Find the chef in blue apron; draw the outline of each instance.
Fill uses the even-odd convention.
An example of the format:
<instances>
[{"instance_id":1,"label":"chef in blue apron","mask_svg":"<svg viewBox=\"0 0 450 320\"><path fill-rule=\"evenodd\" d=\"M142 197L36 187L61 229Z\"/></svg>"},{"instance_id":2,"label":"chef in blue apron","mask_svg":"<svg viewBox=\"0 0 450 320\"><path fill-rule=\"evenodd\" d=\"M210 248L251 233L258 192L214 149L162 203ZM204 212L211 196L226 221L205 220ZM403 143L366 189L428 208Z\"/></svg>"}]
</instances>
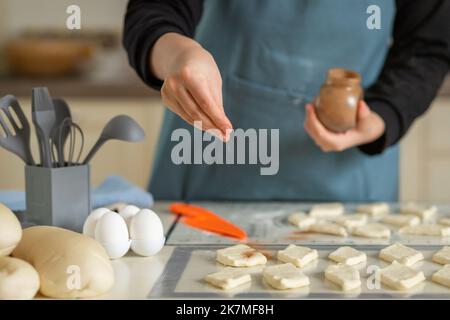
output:
<instances>
[{"instance_id":1,"label":"chef in blue apron","mask_svg":"<svg viewBox=\"0 0 450 320\"><path fill-rule=\"evenodd\" d=\"M123 40L131 65L146 84L161 91L163 103L167 106L157 148L150 189L156 199L203 200L287 200L310 201L396 201L398 196L398 142L416 118L426 112L449 68L450 60L449 1L441 0L414 1L400 0L282 0L131 0L128 5ZM231 151L226 146L233 137L229 130L267 129L269 136L272 129L278 129L278 169L275 174L261 175L261 165L213 163L175 163L172 152L179 142L173 140L173 132L178 129L186 129L194 136L200 131L191 125L201 123L202 130L215 129L217 142L224 144L224 153ZM359 102L356 127L344 133L335 133L326 129L317 118L311 103L325 79L327 70L336 66L361 73L364 101ZM195 149L193 138L191 142L193 154ZM209 143L202 141L203 149Z\"/></svg>"}]
</instances>

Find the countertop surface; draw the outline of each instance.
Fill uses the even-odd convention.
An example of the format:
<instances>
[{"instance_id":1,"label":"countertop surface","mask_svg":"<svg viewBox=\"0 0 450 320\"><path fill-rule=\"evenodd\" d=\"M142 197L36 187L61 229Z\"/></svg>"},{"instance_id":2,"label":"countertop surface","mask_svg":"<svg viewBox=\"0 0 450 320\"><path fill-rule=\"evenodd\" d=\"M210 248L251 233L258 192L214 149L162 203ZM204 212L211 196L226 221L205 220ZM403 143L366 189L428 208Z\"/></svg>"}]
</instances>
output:
<instances>
[{"instance_id":1,"label":"countertop surface","mask_svg":"<svg viewBox=\"0 0 450 320\"><path fill-rule=\"evenodd\" d=\"M450 244L450 238L419 237L394 237L389 240L381 239L375 240L344 238L330 236L318 238L313 235L308 235L293 240L282 236L283 232L290 235L295 229L286 222L287 215L297 210L306 210L311 204L289 203L210 203L206 202L201 204L246 229L249 235L249 241L255 245L264 244L264 250L274 253L291 242L315 248L319 251L319 263L304 271L311 279L311 288L305 289L282 291L274 290L265 285L260 277L261 268L252 270L252 285L235 291L227 292L209 286L202 280L205 275L224 268L215 262L214 255L216 249L229 245L234 242L211 234L188 228L177 221L174 215L170 214L167 209L169 202L157 202L152 209L160 216L165 229L167 242L165 247L157 255L150 257L140 257L130 253L120 259L112 261L116 279L115 285L110 292L98 299L151 299L170 298L174 299L191 298L197 299L212 298L235 298L239 299L254 298L346 298L350 297L381 298L450 298L450 289L434 283L429 279L441 266L431 262L431 255L443 246ZM388 264L377 259L379 250L396 241L406 244L419 250L425 255L425 261L418 263L415 268L424 271L427 281L407 292L397 292L384 287L372 291L363 286L360 291L345 293L323 279L323 270L329 263L327 256L334 249L344 245L350 245L367 253L368 257L367 267L372 263L385 268ZM439 215L450 216L450 205L440 205ZM365 265L360 268L362 281L370 279L370 274L365 274ZM346 212L352 212L355 204L346 204ZM397 211L398 204L391 204L392 213ZM192 236L192 242L185 241L187 236ZM262 241L261 235L269 237L267 241ZM267 232L269 229L273 231L271 239ZM272 238L284 239L273 242ZM268 265L275 262L269 258Z\"/></svg>"}]
</instances>

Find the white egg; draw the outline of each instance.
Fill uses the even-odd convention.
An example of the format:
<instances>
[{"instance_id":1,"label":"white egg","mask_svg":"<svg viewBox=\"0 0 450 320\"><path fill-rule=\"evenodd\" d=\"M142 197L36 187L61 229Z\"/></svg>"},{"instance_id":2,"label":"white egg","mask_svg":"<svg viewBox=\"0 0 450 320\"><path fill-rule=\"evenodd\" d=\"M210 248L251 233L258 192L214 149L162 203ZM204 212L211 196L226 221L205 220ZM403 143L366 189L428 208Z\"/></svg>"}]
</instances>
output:
<instances>
[{"instance_id":1,"label":"white egg","mask_svg":"<svg viewBox=\"0 0 450 320\"><path fill-rule=\"evenodd\" d=\"M141 209L136 206L132 205L128 205L119 210L119 214L120 214L127 224L128 227L130 227L130 222L132 217L136 215L140 210Z\"/></svg>"},{"instance_id":2,"label":"white egg","mask_svg":"<svg viewBox=\"0 0 450 320\"><path fill-rule=\"evenodd\" d=\"M111 211L110 209L106 208L98 208L94 210L88 215L88 216L83 226L83 234L89 236L93 238L95 237L95 230L98 220L106 213Z\"/></svg>"},{"instance_id":3,"label":"white egg","mask_svg":"<svg viewBox=\"0 0 450 320\"><path fill-rule=\"evenodd\" d=\"M149 209L142 209L131 219L130 226L130 238L133 240L156 240L160 241L160 239L164 237L164 233L162 223L160 219L156 213Z\"/></svg>"},{"instance_id":4,"label":"white egg","mask_svg":"<svg viewBox=\"0 0 450 320\"><path fill-rule=\"evenodd\" d=\"M132 250L137 254L143 256L151 256L156 254L163 248L165 241L165 237L161 237L156 239L150 240L132 240L131 247Z\"/></svg>"},{"instance_id":5,"label":"white egg","mask_svg":"<svg viewBox=\"0 0 450 320\"><path fill-rule=\"evenodd\" d=\"M114 259L119 258L127 253L129 249L131 243L126 223L120 215L111 211L104 214L98 221L95 230L95 238L106 250L110 258Z\"/></svg>"}]
</instances>

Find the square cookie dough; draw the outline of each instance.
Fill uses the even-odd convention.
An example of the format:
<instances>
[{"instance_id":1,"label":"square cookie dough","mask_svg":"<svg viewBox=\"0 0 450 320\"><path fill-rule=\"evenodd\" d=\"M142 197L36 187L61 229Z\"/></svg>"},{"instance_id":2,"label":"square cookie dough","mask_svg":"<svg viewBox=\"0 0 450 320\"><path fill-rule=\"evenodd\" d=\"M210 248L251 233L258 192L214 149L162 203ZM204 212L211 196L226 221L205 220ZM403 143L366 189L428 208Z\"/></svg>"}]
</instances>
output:
<instances>
[{"instance_id":1,"label":"square cookie dough","mask_svg":"<svg viewBox=\"0 0 450 320\"><path fill-rule=\"evenodd\" d=\"M277 257L280 261L293 264L294 266L302 268L313 261L318 259L318 254L317 250L308 248L309 247L297 246L292 244L283 250L278 251Z\"/></svg>"},{"instance_id":2,"label":"square cookie dough","mask_svg":"<svg viewBox=\"0 0 450 320\"><path fill-rule=\"evenodd\" d=\"M359 213L360 214L346 214L335 219L334 218L334 222L342 226L347 228L351 228L364 225L367 223L368 219L367 214L363 214Z\"/></svg>"},{"instance_id":3,"label":"square cookie dough","mask_svg":"<svg viewBox=\"0 0 450 320\"><path fill-rule=\"evenodd\" d=\"M367 204L358 206L357 208L357 212L362 213L366 213L372 216L373 217L377 217L385 215L389 213L390 209L388 204L383 202L378 202L380 203Z\"/></svg>"},{"instance_id":4,"label":"square cookie dough","mask_svg":"<svg viewBox=\"0 0 450 320\"><path fill-rule=\"evenodd\" d=\"M402 227L399 231L399 233L404 235L427 236L446 237L450 236L450 226L446 226L434 224L419 224L421 225L414 226L410 226Z\"/></svg>"},{"instance_id":5,"label":"square cookie dough","mask_svg":"<svg viewBox=\"0 0 450 320\"><path fill-rule=\"evenodd\" d=\"M299 229L304 231L308 230L310 226L316 222L316 218L310 216L303 212L295 212L297 213L293 213L288 216L288 221Z\"/></svg>"},{"instance_id":6,"label":"square cookie dough","mask_svg":"<svg viewBox=\"0 0 450 320\"><path fill-rule=\"evenodd\" d=\"M412 248L403 245L399 243L396 243L392 245L381 250L379 254L380 259L385 261L390 262L396 261L407 266L411 266L420 261L424 259L424 257L422 253Z\"/></svg>"},{"instance_id":7,"label":"square cookie dough","mask_svg":"<svg viewBox=\"0 0 450 320\"><path fill-rule=\"evenodd\" d=\"M359 264L367 261L367 255L363 252L357 250L353 248L348 246L344 246L339 248L333 252L329 254L329 259L330 259L338 263L342 263L351 266Z\"/></svg>"},{"instance_id":8,"label":"square cookie dough","mask_svg":"<svg viewBox=\"0 0 450 320\"><path fill-rule=\"evenodd\" d=\"M312 206L309 212L309 213L311 217L320 218L334 218L338 216L341 216L344 212L344 208L343 204L339 203L327 203L323 204L317 204Z\"/></svg>"},{"instance_id":9,"label":"square cookie dough","mask_svg":"<svg viewBox=\"0 0 450 320\"><path fill-rule=\"evenodd\" d=\"M393 263L385 268L379 270L381 283L393 289L398 290L407 290L417 285L426 279L422 271L417 271L406 265L394 261Z\"/></svg>"},{"instance_id":10,"label":"square cookie dough","mask_svg":"<svg viewBox=\"0 0 450 320\"><path fill-rule=\"evenodd\" d=\"M385 226L381 224L375 223L370 223L365 225L356 227L352 229L352 235L368 238L390 238L391 233L390 229Z\"/></svg>"},{"instance_id":11,"label":"square cookie dough","mask_svg":"<svg viewBox=\"0 0 450 320\"><path fill-rule=\"evenodd\" d=\"M343 227L337 224L332 222L321 221L312 225L309 229L310 232L333 235L344 237L348 236L347 230Z\"/></svg>"},{"instance_id":12,"label":"square cookie dough","mask_svg":"<svg viewBox=\"0 0 450 320\"><path fill-rule=\"evenodd\" d=\"M445 265L444 267L432 275L432 281L447 287L450 288L450 265Z\"/></svg>"},{"instance_id":13,"label":"square cookie dough","mask_svg":"<svg viewBox=\"0 0 450 320\"><path fill-rule=\"evenodd\" d=\"M398 227L419 225L420 223L420 218L416 216L412 215L392 214L394 215L387 215L381 218L381 222L385 224L387 224Z\"/></svg>"},{"instance_id":14,"label":"square cookie dough","mask_svg":"<svg viewBox=\"0 0 450 320\"><path fill-rule=\"evenodd\" d=\"M253 248L243 244L239 244L226 248L217 250L216 260L224 265L235 267L250 267L258 265L263 265L267 263L267 259L264 255Z\"/></svg>"},{"instance_id":15,"label":"square cookie dough","mask_svg":"<svg viewBox=\"0 0 450 320\"><path fill-rule=\"evenodd\" d=\"M355 267L340 263L335 265L330 265L326 268L325 273L325 278L334 283L338 285L343 291L347 291L357 289L361 287L360 275L358 271Z\"/></svg>"},{"instance_id":16,"label":"square cookie dough","mask_svg":"<svg viewBox=\"0 0 450 320\"><path fill-rule=\"evenodd\" d=\"M275 265L264 268L262 272L263 278L270 286L276 289L281 290L292 289L307 286L310 284L309 278L301 272L302 271L290 263Z\"/></svg>"},{"instance_id":17,"label":"square cookie dough","mask_svg":"<svg viewBox=\"0 0 450 320\"><path fill-rule=\"evenodd\" d=\"M445 246L434 254L432 258L433 261L440 264L447 265L445 264L450 264L450 248L449 246Z\"/></svg>"},{"instance_id":18,"label":"square cookie dough","mask_svg":"<svg viewBox=\"0 0 450 320\"><path fill-rule=\"evenodd\" d=\"M436 214L438 210L436 206L429 206L421 205L413 203L410 203L405 205L400 208L400 213L405 214L413 215L417 216L423 220L428 220L434 217Z\"/></svg>"},{"instance_id":19,"label":"square cookie dough","mask_svg":"<svg viewBox=\"0 0 450 320\"><path fill-rule=\"evenodd\" d=\"M228 267L218 272L207 275L204 280L212 285L224 290L230 290L242 285L246 284L251 282L251 276L246 272L242 269L232 268Z\"/></svg>"}]
</instances>

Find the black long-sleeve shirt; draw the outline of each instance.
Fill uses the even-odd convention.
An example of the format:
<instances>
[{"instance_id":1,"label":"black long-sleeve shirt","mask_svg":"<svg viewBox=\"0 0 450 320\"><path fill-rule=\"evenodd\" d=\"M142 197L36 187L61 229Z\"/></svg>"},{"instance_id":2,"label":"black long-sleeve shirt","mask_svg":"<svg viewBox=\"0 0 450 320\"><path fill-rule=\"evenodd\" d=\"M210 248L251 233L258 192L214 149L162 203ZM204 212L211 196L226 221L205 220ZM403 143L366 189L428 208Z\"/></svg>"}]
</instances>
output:
<instances>
[{"instance_id":1,"label":"black long-sleeve shirt","mask_svg":"<svg viewBox=\"0 0 450 320\"><path fill-rule=\"evenodd\" d=\"M393 43L389 50L382 70L376 82L365 91L365 100L373 111L382 117L386 126L385 133L376 141L359 147L365 154L377 154L399 141L409 128L415 119L428 109L447 73L450 67L450 0L396 0L396 13L393 34ZM175 32L190 37L194 36L196 26L201 18L204 0L130 0L125 19L123 43L128 53L130 63L145 83L156 89L160 89L163 82L152 74L149 65L149 52L158 38L167 32Z\"/></svg>"}]
</instances>

